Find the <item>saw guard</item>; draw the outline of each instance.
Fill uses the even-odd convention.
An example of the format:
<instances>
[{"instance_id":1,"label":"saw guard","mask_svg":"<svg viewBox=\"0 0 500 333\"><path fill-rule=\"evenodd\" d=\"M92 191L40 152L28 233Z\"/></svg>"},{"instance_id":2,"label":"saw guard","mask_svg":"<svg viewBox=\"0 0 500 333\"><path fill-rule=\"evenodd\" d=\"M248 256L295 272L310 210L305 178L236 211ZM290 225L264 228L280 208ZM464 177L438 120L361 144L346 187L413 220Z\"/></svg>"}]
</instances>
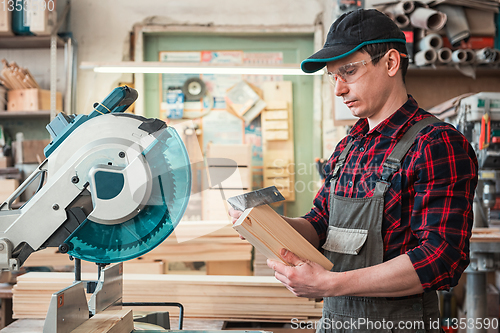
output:
<instances>
[{"instance_id":1,"label":"saw guard","mask_svg":"<svg viewBox=\"0 0 500 333\"><path fill-rule=\"evenodd\" d=\"M186 209L191 189L191 171L189 158L185 147L175 128L168 127L159 131L155 141L142 152L151 170L152 193L144 208L134 217L129 220L119 224L109 225L97 223L86 219L65 241L69 246L68 254L76 258L97 263L111 263L120 262L136 258L150 251L161 243L169 236L180 221Z\"/></svg>"}]
</instances>

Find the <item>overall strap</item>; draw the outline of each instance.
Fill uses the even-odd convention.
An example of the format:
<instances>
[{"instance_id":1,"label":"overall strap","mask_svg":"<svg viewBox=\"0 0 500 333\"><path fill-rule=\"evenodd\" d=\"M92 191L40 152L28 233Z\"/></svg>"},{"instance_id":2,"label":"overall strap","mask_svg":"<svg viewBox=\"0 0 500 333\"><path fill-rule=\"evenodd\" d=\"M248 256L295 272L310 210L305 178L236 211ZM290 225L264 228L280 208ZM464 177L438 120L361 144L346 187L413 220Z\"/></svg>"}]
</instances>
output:
<instances>
[{"instance_id":1,"label":"overall strap","mask_svg":"<svg viewBox=\"0 0 500 333\"><path fill-rule=\"evenodd\" d=\"M417 122L416 124L412 125L410 129L405 133L401 139L396 145L391 153L384 162L381 178L377 182L374 194L374 197L383 197L386 191L390 186L391 177L401 168L401 162L414 142L420 131L428 125L433 123L440 122L440 120L434 116L430 116Z\"/></svg>"},{"instance_id":2,"label":"overall strap","mask_svg":"<svg viewBox=\"0 0 500 333\"><path fill-rule=\"evenodd\" d=\"M335 166L332 176L330 191L334 191L339 174L345 162L347 156L353 144L354 139L353 141L352 139L346 146L340 155L338 160Z\"/></svg>"}]
</instances>

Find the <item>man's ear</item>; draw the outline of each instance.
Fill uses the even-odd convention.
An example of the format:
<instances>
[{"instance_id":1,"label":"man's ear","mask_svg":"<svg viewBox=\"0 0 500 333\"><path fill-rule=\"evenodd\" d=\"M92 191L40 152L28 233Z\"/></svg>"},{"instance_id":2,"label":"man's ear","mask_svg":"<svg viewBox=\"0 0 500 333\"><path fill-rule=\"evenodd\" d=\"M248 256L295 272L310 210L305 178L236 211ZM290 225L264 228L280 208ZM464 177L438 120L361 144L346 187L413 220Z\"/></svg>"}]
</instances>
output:
<instances>
[{"instance_id":1,"label":"man's ear","mask_svg":"<svg viewBox=\"0 0 500 333\"><path fill-rule=\"evenodd\" d=\"M392 49L387 52L387 59L386 66L387 64L388 75L392 77L395 76L399 69L401 65L401 59L400 54L397 50L393 49Z\"/></svg>"}]
</instances>

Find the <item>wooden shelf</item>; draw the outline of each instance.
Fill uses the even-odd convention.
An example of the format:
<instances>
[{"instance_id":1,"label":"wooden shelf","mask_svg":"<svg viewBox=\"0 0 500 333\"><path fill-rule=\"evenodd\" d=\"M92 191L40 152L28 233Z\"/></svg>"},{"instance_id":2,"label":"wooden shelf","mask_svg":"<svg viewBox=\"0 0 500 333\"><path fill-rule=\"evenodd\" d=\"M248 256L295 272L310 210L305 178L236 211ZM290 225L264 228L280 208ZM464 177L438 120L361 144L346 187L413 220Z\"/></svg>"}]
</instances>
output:
<instances>
[{"instance_id":1,"label":"wooden shelf","mask_svg":"<svg viewBox=\"0 0 500 333\"><path fill-rule=\"evenodd\" d=\"M0 111L0 119L4 118L23 118L44 117L50 117L50 110L42 110L38 111Z\"/></svg>"},{"instance_id":2,"label":"wooden shelf","mask_svg":"<svg viewBox=\"0 0 500 333\"><path fill-rule=\"evenodd\" d=\"M49 36L2 36L0 39L0 48L3 49L42 49L40 48L50 49L51 37ZM64 41L59 37L57 37L57 47L59 48L64 47Z\"/></svg>"}]
</instances>

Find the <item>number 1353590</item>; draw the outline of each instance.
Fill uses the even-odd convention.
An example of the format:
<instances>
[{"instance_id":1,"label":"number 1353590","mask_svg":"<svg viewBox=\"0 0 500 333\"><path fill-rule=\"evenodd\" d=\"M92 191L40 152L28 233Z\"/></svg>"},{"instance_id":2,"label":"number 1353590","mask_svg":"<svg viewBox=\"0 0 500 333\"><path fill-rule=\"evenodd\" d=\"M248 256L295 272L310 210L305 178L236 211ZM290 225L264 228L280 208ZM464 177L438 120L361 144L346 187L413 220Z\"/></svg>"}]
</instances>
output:
<instances>
[{"instance_id":1,"label":"number 1353590","mask_svg":"<svg viewBox=\"0 0 500 333\"><path fill-rule=\"evenodd\" d=\"M55 11L55 4L54 0L0 0L0 8L4 11L11 11L9 12L18 11L44 11L46 10L51 11Z\"/></svg>"}]
</instances>

